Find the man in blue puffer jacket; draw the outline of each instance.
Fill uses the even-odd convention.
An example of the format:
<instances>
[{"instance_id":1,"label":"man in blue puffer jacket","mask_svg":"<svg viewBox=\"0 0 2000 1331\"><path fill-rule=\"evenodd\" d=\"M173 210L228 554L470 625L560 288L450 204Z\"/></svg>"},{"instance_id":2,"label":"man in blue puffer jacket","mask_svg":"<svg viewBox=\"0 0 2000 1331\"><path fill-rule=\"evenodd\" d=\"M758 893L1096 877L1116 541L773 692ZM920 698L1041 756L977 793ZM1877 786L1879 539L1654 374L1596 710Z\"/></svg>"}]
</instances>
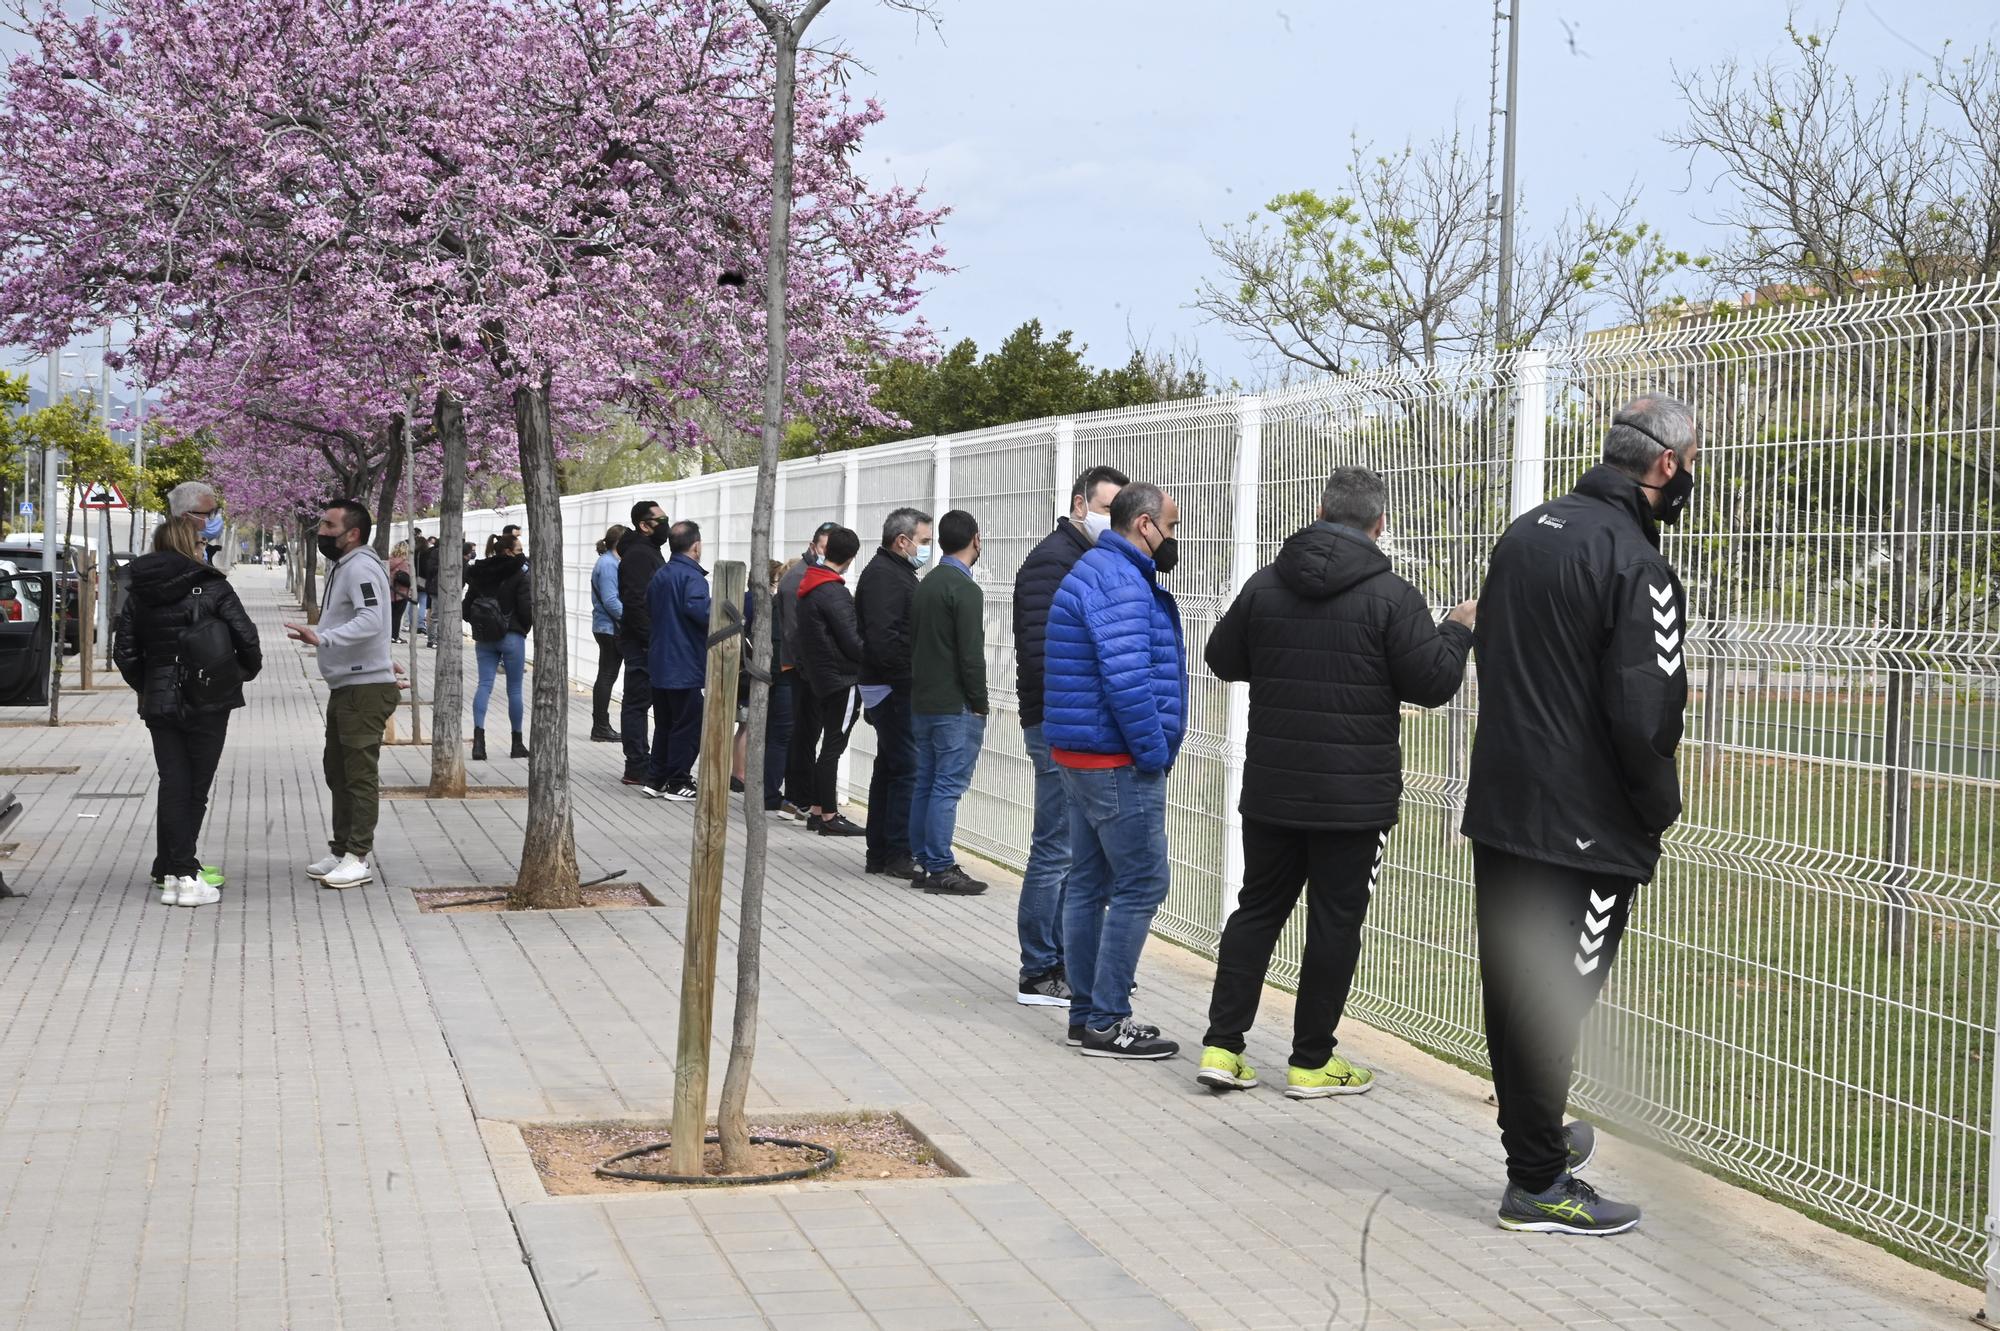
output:
<instances>
[{"instance_id":1,"label":"man in blue puffer jacket","mask_svg":"<svg viewBox=\"0 0 2000 1331\"><path fill-rule=\"evenodd\" d=\"M1138 958L1170 881L1165 819L1167 779L1185 734L1188 702L1185 650L1178 605L1155 577L1172 569L1177 559L1178 505L1156 486L1138 482L1122 489L1110 507L1111 528L1065 577L1050 608L1045 649L1044 734L1069 792L1073 859L1064 907L1064 959L1072 995L1069 1041L1089 1057L1164 1060L1179 1050L1154 1027L1133 1021L1129 1001Z\"/></svg>"}]
</instances>

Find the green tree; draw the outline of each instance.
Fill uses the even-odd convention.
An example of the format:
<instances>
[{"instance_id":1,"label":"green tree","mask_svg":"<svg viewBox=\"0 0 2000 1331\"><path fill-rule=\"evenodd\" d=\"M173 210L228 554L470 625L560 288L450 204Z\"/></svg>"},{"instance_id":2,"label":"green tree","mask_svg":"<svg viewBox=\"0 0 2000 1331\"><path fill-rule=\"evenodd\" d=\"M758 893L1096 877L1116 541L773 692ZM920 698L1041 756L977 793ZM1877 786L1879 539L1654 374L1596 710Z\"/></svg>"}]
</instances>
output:
<instances>
[{"instance_id":1,"label":"green tree","mask_svg":"<svg viewBox=\"0 0 2000 1331\"><path fill-rule=\"evenodd\" d=\"M147 427L145 460L132 501L136 509L165 512L166 495L177 486L188 481L202 479L208 474L203 439L197 435L169 435L156 427Z\"/></svg>"}]
</instances>

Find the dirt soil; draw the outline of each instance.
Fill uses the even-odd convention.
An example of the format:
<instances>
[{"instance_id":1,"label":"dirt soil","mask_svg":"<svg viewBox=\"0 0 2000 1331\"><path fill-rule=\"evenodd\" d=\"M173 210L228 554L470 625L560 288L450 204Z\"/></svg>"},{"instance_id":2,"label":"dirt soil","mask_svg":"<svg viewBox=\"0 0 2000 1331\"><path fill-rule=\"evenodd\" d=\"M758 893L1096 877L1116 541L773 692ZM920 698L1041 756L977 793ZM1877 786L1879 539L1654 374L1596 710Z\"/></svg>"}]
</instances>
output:
<instances>
[{"instance_id":1,"label":"dirt soil","mask_svg":"<svg viewBox=\"0 0 2000 1331\"><path fill-rule=\"evenodd\" d=\"M414 892L421 913L467 914L501 912L509 910L503 896L510 890L507 886L418 889ZM610 884L583 889L584 909L623 909L646 908L659 905L639 884Z\"/></svg>"},{"instance_id":2,"label":"dirt soil","mask_svg":"<svg viewBox=\"0 0 2000 1331\"><path fill-rule=\"evenodd\" d=\"M464 798L471 799L493 799L526 798L529 790L522 786L468 786ZM383 786L380 791L381 798L389 800L418 800L430 798L428 786Z\"/></svg>"},{"instance_id":3,"label":"dirt soil","mask_svg":"<svg viewBox=\"0 0 2000 1331\"><path fill-rule=\"evenodd\" d=\"M840 1159L833 1168L812 1176L810 1181L889 1181L953 1176L933 1152L891 1114L865 1114L852 1117L796 1119L785 1123L752 1123L752 1134L815 1142L835 1149ZM672 1191L714 1185L676 1185L607 1178L594 1174L595 1166L622 1152L663 1141L670 1135L668 1125L581 1124L522 1126L521 1130L545 1189L552 1195ZM752 1174L776 1173L804 1167L818 1158L816 1152L777 1146L752 1146ZM672 1173L669 1152L663 1151L614 1166L636 1172ZM720 1147L712 1144L705 1147L704 1170L711 1174L720 1174Z\"/></svg>"}]
</instances>

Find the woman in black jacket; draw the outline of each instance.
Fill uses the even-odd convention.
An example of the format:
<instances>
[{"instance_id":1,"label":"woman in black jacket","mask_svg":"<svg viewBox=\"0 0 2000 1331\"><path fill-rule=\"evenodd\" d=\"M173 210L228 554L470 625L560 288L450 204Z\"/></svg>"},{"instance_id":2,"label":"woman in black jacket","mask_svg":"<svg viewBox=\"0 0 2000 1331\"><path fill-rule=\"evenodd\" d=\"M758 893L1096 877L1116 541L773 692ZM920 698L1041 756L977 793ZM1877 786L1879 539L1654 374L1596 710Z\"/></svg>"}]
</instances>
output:
<instances>
[{"instance_id":1,"label":"woman in black jacket","mask_svg":"<svg viewBox=\"0 0 2000 1331\"><path fill-rule=\"evenodd\" d=\"M532 591L517 533L497 536L494 554L471 565L467 572L466 622L474 634L479 679L473 701L475 723L472 759L486 761L484 721L496 675L503 664L506 670L513 759L530 756L523 737L524 712L523 681L525 666L525 637L533 628ZM488 627L474 611L474 605L482 599L497 603L500 619Z\"/></svg>"},{"instance_id":2,"label":"woman in black jacket","mask_svg":"<svg viewBox=\"0 0 2000 1331\"><path fill-rule=\"evenodd\" d=\"M155 753L158 783L156 850L150 877L160 886L162 904L197 906L219 901L222 873L202 865L195 846L207 808L209 791L225 742L229 712L244 705L240 684L256 677L262 667L258 635L224 573L204 562L200 527L185 516L164 523L155 534L153 552L134 560L126 574L128 592L115 625L113 658L123 678L138 694L138 713L147 725ZM227 662L183 661L182 638L189 629L210 618L226 627L238 678L228 679ZM210 679L199 701L190 697L192 675L199 665Z\"/></svg>"}]
</instances>

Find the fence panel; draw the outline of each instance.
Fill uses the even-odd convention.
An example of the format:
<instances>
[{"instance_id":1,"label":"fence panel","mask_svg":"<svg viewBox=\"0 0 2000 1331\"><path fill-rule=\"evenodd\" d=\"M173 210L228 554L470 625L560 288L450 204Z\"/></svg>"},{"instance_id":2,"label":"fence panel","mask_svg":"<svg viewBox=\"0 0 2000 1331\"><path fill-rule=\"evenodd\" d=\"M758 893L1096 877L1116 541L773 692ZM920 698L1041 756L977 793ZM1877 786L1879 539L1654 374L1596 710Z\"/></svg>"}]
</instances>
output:
<instances>
[{"instance_id":1,"label":"fence panel","mask_svg":"<svg viewBox=\"0 0 2000 1331\"><path fill-rule=\"evenodd\" d=\"M1424 371L1345 375L1249 402L1210 399L1020 425L784 464L779 487L778 558L793 557L822 520L858 522L866 557L891 507L964 507L980 518L994 714L980 767L960 809L960 840L1017 869L1028 846L1033 796L1013 692L1012 576L1065 504L1070 471L1107 463L1171 491L1182 506L1181 564L1166 580L1181 602L1190 666L1190 732L1169 793L1173 888L1155 926L1163 935L1212 951L1226 898L1229 693L1202 665L1207 633L1234 595L1236 476L1258 476L1255 541L1260 563L1314 513L1328 471L1346 463L1375 467L1391 485L1387 553L1439 612L1475 593L1522 484L1558 496L1594 461L1613 411L1640 391L1663 390L1695 405L1705 445L1688 519L1664 543L1688 585L1686 807L1654 883L1639 895L1622 959L1585 1042L1577 1100L1724 1170L1970 1274L1984 1257L2000 981L2000 625L2000 282L1594 336L1515 358L1476 358ZM1439 1052L1484 1061L1468 848L1455 831L1479 698L1472 678L1453 705L1404 718L1405 803L1370 917L1351 1012ZM754 480L742 472L564 500L572 648L587 642L590 544L645 491L701 522L710 559L746 556ZM468 540L523 517L518 509L468 515ZM1273 978L1297 980L1297 922L1282 940ZM855 735L854 788L864 790L872 731ZM594 654L572 651L573 672L587 682Z\"/></svg>"}]
</instances>

